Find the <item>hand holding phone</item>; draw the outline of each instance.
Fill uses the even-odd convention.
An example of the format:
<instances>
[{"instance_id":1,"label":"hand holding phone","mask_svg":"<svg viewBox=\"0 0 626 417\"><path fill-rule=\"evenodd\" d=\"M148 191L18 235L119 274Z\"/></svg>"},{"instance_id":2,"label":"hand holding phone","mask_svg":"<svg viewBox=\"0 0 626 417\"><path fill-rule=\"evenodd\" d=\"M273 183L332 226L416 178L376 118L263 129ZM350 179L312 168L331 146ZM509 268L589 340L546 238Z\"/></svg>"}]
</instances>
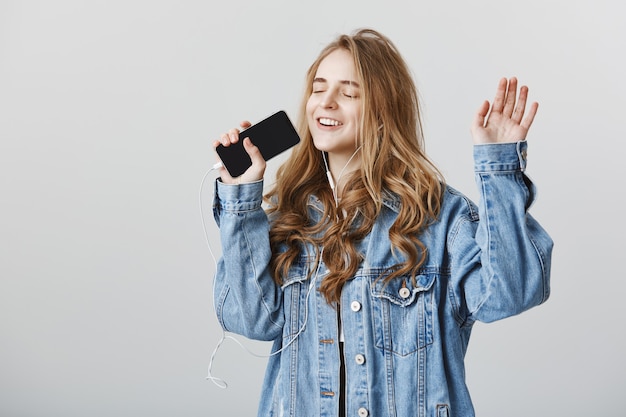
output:
<instances>
[{"instance_id":1,"label":"hand holding phone","mask_svg":"<svg viewBox=\"0 0 626 417\"><path fill-rule=\"evenodd\" d=\"M227 146L220 144L215 148L224 166L232 178L241 176L253 163L248 152L244 149L243 138L250 138L251 142L258 148L264 160L266 161L283 152L300 142L299 135L287 115L285 111L281 110L240 132L238 141Z\"/></svg>"}]
</instances>

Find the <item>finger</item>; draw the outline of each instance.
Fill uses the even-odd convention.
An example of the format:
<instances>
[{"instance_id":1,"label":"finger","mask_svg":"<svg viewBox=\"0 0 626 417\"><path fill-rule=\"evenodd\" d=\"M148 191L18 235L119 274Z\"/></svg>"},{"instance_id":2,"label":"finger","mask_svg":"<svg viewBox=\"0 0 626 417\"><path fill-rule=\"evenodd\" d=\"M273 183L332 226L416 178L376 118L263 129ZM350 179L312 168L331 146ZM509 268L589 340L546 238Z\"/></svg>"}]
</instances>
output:
<instances>
[{"instance_id":1,"label":"finger","mask_svg":"<svg viewBox=\"0 0 626 417\"><path fill-rule=\"evenodd\" d=\"M219 140L220 144L226 147L228 147L230 144L231 143L228 134L227 135L226 133L221 135Z\"/></svg>"},{"instance_id":2,"label":"finger","mask_svg":"<svg viewBox=\"0 0 626 417\"><path fill-rule=\"evenodd\" d=\"M508 87L506 93L506 97L503 112L504 116L511 117L515 107L516 102L517 88L517 77L512 77L508 82Z\"/></svg>"},{"instance_id":3,"label":"finger","mask_svg":"<svg viewBox=\"0 0 626 417\"><path fill-rule=\"evenodd\" d=\"M539 104L537 102L533 102L530 106L528 111L523 119L521 123L521 126L525 128L527 130L529 129L533 122L538 109Z\"/></svg>"},{"instance_id":4,"label":"finger","mask_svg":"<svg viewBox=\"0 0 626 417\"><path fill-rule=\"evenodd\" d=\"M247 136L243 141L244 148L250 157L252 163L251 167L242 174L238 179L243 182L251 182L259 180L263 178L264 172L266 167L266 163L259 149L252 142Z\"/></svg>"},{"instance_id":5,"label":"finger","mask_svg":"<svg viewBox=\"0 0 626 417\"><path fill-rule=\"evenodd\" d=\"M499 113L503 111L507 88L507 84L508 82L506 78L501 78L498 85L494 99L492 108L492 112Z\"/></svg>"},{"instance_id":6,"label":"finger","mask_svg":"<svg viewBox=\"0 0 626 417\"><path fill-rule=\"evenodd\" d=\"M245 120L240 123L240 127L243 129L247 129L248 128L252 125L250 121Z\"/></svg>"},{"instance_id":7,"label":"finger","mask_svg":"<svg viewBox=\"0 0 626 417\"><path fill-rule=\"evenodd\" d=\"M485 126L486 117L489 111L490 104L489 101L485 100L478 109L473 122L472 124L472 128L481 128Z\"/></svg>"},{"instance_id":8,"label":"finger","mask_svg":"<svg viewBox=\"0 0 626 417\"><path fill-rule=\"evenodd\" d=\"M237 143L239 140L239 135L240 131L237 129L235 128L233 128L228 131L228 136L231 144L232 143Z\"/></svg>"},{"instance_id":9,"label":"finger","mask_svg":"<svg viewBox=\"0 0 626 417\"><path fill-rule=\"evenodd\" d=\"M253 164L258 163L265 162L261 153L257 146L254 145L250 139L250 138L246 137L244 140L243 144L246 151L249 155Z\"/></svg>"},{"instance_id":10,"label":"finger","mask_svg":"<svg viewBox=\"0 0 626 417\"><path fill-rule=\"evenodd\" d=\"M528 92L528 86L521 86L519 96L516 104L515 109L512 115L512 120L516 122L516 123L520 123L524 115L526 107Z\"/></svg>"}]
</instances>

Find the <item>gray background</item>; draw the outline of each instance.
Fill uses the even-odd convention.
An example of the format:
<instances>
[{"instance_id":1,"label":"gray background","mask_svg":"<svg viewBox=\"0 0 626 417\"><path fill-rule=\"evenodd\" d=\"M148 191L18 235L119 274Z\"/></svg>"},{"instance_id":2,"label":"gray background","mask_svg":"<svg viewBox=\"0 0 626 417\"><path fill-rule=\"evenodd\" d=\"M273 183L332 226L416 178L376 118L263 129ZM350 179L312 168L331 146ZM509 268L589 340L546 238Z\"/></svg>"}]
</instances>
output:
<instances>
[{"instance_id":1,"label":"gray background","mask_svg":"<svg viewBox=\"0 0 626 417\"><path fill-rule=\"evenodd\" d=\"M337 34L367 25L384 32L397 44L412 69L425 106L427 150L452 184L475 199L469 124L481 100L492 98L499 77L516 75L531 87L531 98L540 101L540 110L529 136L529 174L539 186L539 199L531 210L556 240L550 302L517 317L489 325L477 324L467 357L467 378L479 416L568 416L617 415L625 409L626 375L624 317L623 227L623 124L626 68L622 57L626 35L617 1L478 0L472 1L261 1L56 1L2 0L0 12L0 417L62 416L252 416L255 412L266 360L252 356L232 341L227 341L217 355L213 373L230 384L225 391L206 380L209 357L220 337L211 299L213 264L203 235L198 199L201 178L215 160L210 144L215 137L243 119L258 120L281 108L295 116L303 87L304 73L321 48ZM210 214L213 173L203 190L208 231L213 248L219 254L217 231ZM266 355L269 345L240 339L249 350ZM270 162L269 178L280 161Z\"/></svg>"}]
</instances>

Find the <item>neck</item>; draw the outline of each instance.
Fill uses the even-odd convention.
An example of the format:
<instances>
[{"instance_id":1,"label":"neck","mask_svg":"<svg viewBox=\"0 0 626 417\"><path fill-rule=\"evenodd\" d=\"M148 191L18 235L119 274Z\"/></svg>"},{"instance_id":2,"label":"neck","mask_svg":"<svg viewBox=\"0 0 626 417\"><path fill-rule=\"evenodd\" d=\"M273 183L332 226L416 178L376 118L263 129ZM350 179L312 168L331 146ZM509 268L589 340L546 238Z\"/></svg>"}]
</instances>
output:
<instances>
[{"instance_id":1,"label":"neck","mask_svg":"<svg viewBox=\"0 0 626 417\"><path fill-rule=\"evenodd\" d=\"M343 185L342 180L347 174L357 169L360 163L360 153L361 147L359 146L349 157L345 156L341 156L334 154L328 154L328 158L326 157L326 153L323 152L324 161L326 166L327 174L329 178L329 182L334 194L336 203L338 202L338 195L341 194Z\"/></svg>"}]
</instances>

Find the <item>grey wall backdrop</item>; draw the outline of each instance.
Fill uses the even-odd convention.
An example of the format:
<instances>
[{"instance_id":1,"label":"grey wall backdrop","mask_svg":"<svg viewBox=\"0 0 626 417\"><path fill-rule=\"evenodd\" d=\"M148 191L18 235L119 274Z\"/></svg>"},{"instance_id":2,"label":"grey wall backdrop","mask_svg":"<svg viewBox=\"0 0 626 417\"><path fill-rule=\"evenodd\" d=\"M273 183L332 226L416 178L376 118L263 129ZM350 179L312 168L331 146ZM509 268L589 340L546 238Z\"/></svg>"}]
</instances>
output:
<instances>
[{"instance_id":1,"label":"grey wall backdrop","mask_svg":"<svg viewBox=\"0 0 626 417\"><path fill-rule=\"evenodd\" d=\"M365 26L376 28L394 40L411 67L423 98L428 150L450 183L475 199L469 124L480 101L492 98L499 77L516 75L531 87L531 98L540 101L540 110L530 134L529 174L539 186L539 199L531 211L555 237L551 300L530 312L492 325L477 324L467 357L467 377L479 417L619 415L624 410L626 381L623 259L624 133L624 27L616 0L347 1L154 1L4 0L0 2L0 411L2 417L64 416L254 416L266 360L252 356L231 340L217 354L213 372L230 385L225 391L205 380L210 354L221 336L211 301L213 265L202 230L198 200L200 179L215 160L210 144L215 137L243 119L256 121L281 108L295 116L306 70L321 48L337 34ZM210 215L212 176L203 191L210 241L219 255L217 232ZM240 339L249 350L266 355L269 345ZM279 162L270 163L268 183Z\"/></svg>"}]
</instances>

